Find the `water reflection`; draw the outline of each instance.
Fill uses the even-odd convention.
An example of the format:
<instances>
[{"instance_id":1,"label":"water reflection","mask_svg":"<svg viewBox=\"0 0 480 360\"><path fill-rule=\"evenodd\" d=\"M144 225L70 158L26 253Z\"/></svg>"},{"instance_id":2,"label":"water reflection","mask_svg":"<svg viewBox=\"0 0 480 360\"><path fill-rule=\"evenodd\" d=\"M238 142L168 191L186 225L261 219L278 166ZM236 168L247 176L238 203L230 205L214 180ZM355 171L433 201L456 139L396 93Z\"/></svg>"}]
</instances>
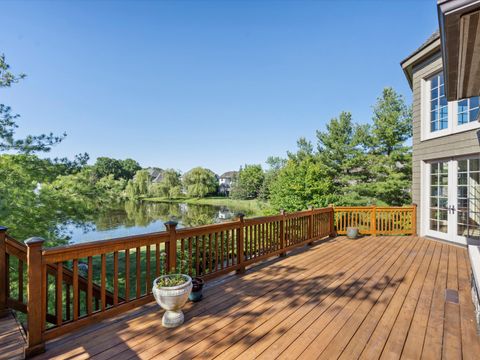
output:
<instances>
[{"instance_id":1,"label":"water reflection","mask_svg":"<svg viewBox=\"0 0 480 360\"><path fill-rule=\"evenodd\" d=\"M71 239L70 242L74 243L107 239L118 237L140 234L165 230L164 222L173 219L179 222L178 227L189 227L214 223L231 220L239 210L220 206L179 204L163 203L133 202L126 202L124 206L114 211L99 214L94 220L88 222L72 224L63 224Z\"/></svg>"}]
</instances>

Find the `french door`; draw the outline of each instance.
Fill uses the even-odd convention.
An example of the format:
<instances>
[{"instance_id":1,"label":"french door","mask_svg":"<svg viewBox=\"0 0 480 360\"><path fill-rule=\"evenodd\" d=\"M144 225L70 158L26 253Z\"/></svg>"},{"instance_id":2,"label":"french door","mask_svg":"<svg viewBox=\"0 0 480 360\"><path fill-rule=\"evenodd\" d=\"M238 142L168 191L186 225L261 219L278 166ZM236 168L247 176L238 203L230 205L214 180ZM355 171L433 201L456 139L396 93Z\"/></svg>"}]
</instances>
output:
<instances>
[{"instance_id":1,"label":"french door","mask_svg":"<svg viewBox=\"0 0 480 360\"><path fill-rule=\"evenodd\" d=\"M466 244L467 240L480 240L480 155L470 157L433 161L427 165L428 171L428 204L427 208L428 224L426 234L435 237L455 242Z\"/></svg>"}]
</instances>

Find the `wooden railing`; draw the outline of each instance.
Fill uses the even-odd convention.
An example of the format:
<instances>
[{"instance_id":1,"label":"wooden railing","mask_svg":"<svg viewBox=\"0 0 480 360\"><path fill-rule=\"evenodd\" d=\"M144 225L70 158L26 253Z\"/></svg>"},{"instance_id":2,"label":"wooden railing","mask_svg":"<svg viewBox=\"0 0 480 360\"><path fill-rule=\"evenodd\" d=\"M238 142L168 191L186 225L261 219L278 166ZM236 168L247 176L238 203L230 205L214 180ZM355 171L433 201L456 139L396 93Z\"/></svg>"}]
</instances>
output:
<instances>
[{"instance_id":1,"label":"wooden railing","mask_svg":"<svg viewBox=\"0 0 480 360\"><path fill-rule=\"evenodd\" d=\"M335 226L337 234L345 234L348 227L358 227L360 234L371 235L409 235L416 234L416 205L411 206L397 207L378 207L374 206L366 207L335 207Z\"/></svg>"},{"instance_id":2,"label":"wooden railing","mask_svg":"<svg viewBox=\"0 0 480 360\"><path fill-rule=\"evenodd\" d=\"M288 251L326 237L335 235L335 226L341 235L348 226L358 226L363 234L415 234L414 207L396 208L361 208L329 207L292 213L283 212L279 215L247 219L240 213L237 221L190 228L176 229L177 223L172 221L165 223L167 231L142 235L43 249L43 238L30 238L23 244L9 237L5 228L0 228L0 311L10 308L27 313L27 356L43 351L44 342L65 333L142 305L153 300L151 289L153 279L161 274L178 269L191 275L211 279L233 271L243 272L247 266L276 255L284 256ZM11 288L12 278L17 272L16 293L12 295ZM16 267L12 265L12 258L16 258Z\"/></svg>"}]
</instances>

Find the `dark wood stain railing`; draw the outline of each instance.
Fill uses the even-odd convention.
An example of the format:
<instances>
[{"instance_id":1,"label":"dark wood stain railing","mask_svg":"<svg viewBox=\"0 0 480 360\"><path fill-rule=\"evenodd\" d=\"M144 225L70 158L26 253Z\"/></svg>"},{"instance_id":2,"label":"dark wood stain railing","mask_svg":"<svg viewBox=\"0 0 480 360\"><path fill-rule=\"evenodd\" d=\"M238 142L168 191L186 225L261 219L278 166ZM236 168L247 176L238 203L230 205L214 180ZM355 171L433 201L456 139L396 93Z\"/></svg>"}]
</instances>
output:
<instances>
[{"instance_id":1,"label":"dark wood stain railing","mask_svg":"<svg viewBox=\"0 0 480 360\"><path fill-rule=\"evenodd\" d=\"M363 234L415 234L415 206L398 208L354 207L332 207L289 213L282 212L278 215L246 219L240 213L238 220L191 228L177 229L174 221L165 223L167 231L142 235L50 248L42 248L44 240L40 238L30 238L23 244L8 236L5 228L0 227L0 312L10 308L27 314L27 357L44 350L44 342L81 327L93 323L147 303L153 300L151 289L153 279L161 274L179 269L193 276L200 276L207 280L235 271L240 273L245 271L245 267L273 256L284 256L288 251L326 237L345 233L348 226L357 226ZM11 281L13 273L18 273L16 282L17 290L15 298L11 296ZM11 269L12 258L16 259L17 269Z\"/></svg>"}]
</instances>

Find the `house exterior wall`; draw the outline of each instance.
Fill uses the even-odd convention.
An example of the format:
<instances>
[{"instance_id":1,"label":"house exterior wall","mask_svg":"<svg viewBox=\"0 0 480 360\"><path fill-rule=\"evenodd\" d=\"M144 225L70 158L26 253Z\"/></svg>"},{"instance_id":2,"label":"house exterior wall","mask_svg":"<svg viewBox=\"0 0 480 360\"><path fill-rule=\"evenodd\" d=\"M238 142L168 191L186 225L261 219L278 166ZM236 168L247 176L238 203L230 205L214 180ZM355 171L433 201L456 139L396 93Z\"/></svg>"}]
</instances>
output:
<instances>
[{"instance_id":1,"label":"house exterior wall","mask_svg":"<svg viewBox=\"0 0 480 360\"><path fill-rule=\"evenodd\" d=\"M420 63L413 68L413 79L412 83L413 95L413 165L412 193L413 203L417 204L419 210L423 208L422 199L422 166L424 162L436 159L456 157L480 152L479 137L479 129L475 129L459 133L451 134L432 139L421 141L422 103L422 80L442 70L442 60L440 50L424 61ZM424 235L423 231L425 222L429 219L422 219L422 211L417 211L417 222L420 235Z\"/></svg>"}]
</instances>

